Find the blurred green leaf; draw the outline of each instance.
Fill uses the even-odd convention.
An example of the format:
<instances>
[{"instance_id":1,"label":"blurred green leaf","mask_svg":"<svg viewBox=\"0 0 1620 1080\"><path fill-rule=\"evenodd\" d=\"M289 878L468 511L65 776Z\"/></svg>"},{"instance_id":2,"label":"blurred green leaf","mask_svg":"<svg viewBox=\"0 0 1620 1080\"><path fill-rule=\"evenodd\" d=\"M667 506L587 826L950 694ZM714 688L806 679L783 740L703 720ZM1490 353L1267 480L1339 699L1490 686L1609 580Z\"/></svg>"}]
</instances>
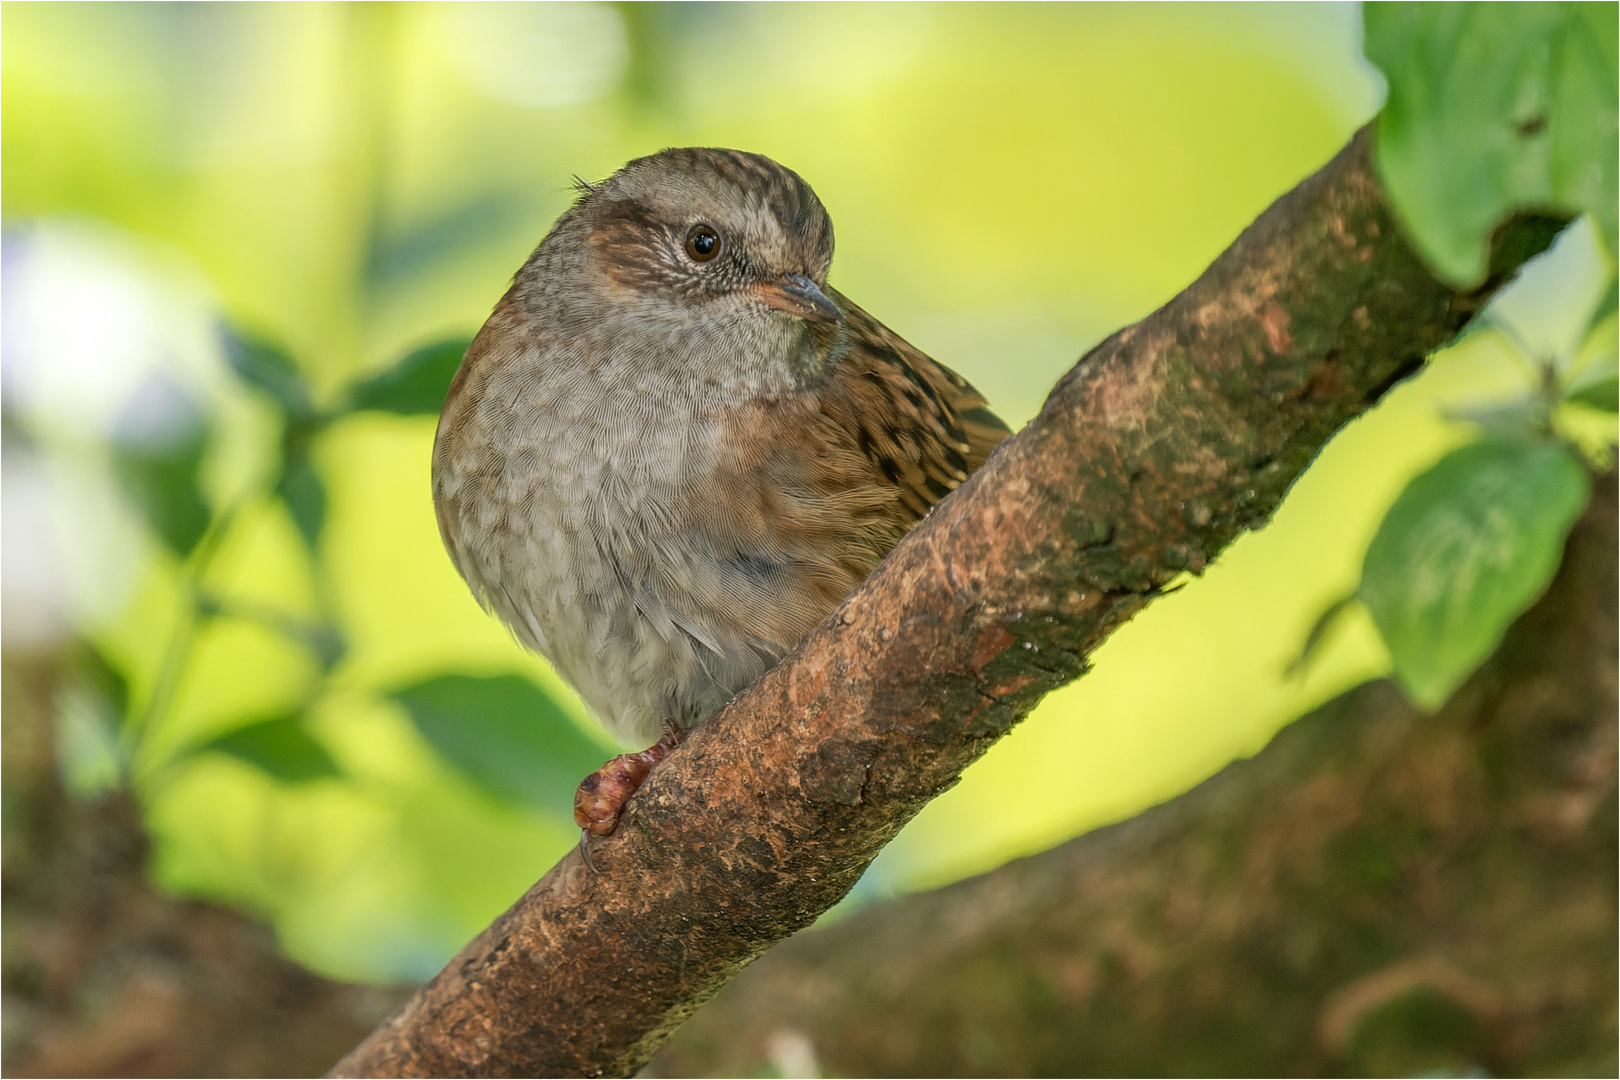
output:
<instances>
[{"instance_id":1,"label":"blurred green leaf","mask_svg":"<svg viewBox=\"0 0 1620 1080\"><path fill-rule=\"evenodd\" d=\"M202 408L190 391L166 374L154 374L137 388L115 423L112 442L114 471L124 491L134 502L153 531L182 559L189 554L207 531L212 515L200 485L200 468L209 448L210 434Z\"/></svg>"},{"instance_id":2,"label":"blurred green leaf","mask_svg":"<svg viewBox=\"0 0 1620 1080\"><path fill-rule=\"evenodd\" d=\"M1588 332L1596 330L1608 317L1615 315L1620 304L1620 278L1611 278L1604 296L1590 318L1588 324Z\"/></svg>"},{"instance_id":3,"label":"blurred green leaf","mask_svg":"<svg viewBox=\"0 0 1620 1080\"><path fill-rule=\"evenodd\" d=\"M222 332L229 366L245 382L269 395L287 416L294 418L306 418L314 415L313 402L306 383L293 360L285 351L262 340L246 337L226 327Z\"/></svg>"},{"instance_id":4,"label":"blurred green leaf","mask_svg":"<svg viewBox=\"0 0 1620 1080\"><path fill-rule=\"evenodd\" d=\"M538 224L543 232L544 223L533 221L534 193L525 186L513 190L487 191L475 194L441 214L404 231L378 230L368 254L366 270L367 283L374 289L388 289L435 268L441 268L449 260L478 246L510 235L532 233Z\"/></svg>"},{"instance_id":5,"label":"blurred green leaf","mask_svg":"<svg viewBox=\"0 0 1620 1080\"><path fill-rule=\"evenodd\" d=\"M451 382L471 341L471 337L457 337L415 350L389 369L357 384L352 391L350 409L354 411L381 411L404 415L437 415L442 408Z\"/></svg>"},{"instance_id":6,"label":"blurred green leaf","mask_svg":"<svg viewBox=\"0 0 1620 1080\"><path fill-rule=\"evenodd\" d=\"M1610 412L1620 412L1620 376L1611 371L1609 374L1586 381L1572 388L1566 400Z\"/></svg>"},{"instance_id":7,"label":"blurred green leaf","mask_svg":"<svg viewBox=\"0 0 1620 1080\"><path fill-rule=\"evenodd\" d=\"M1620 392L1620 355L1611 339L1604 351L1591 361L1577 374L1565 392L1564 400L1611 412L1620 411L1620 403L1616 400ZM1595 324L1603 322L1600 317Z\"/></svg>"},{"instance_id":8,"label":"blurred green leaf","mask_svg":"<svg viewBox=\"0 0 1620 1080\"><path fill-rule=\"evenodd\" d=\"M485 790L502 799L525 802L571 818L574 792L579 782L602 763L609 753L585 735L547 694L529 680L515 675L484 677L445 674L393 692L392 698L404 707L418 729L436 750Z\"/></svg>"},{"instance_id":9,"label":"blurred green leaf","mask_svg":"<svg viewBox=\"0 0 1620 1080\"><path fill-rule=\"evenodd\" d=\"M1442 413L1448 420L1463 421L1480 427L1486 435L1512 439L1540 437L1546 431L1549 408L1540 393L1528 392L1517 398L1443 409Z\"/></svg>"},{"instance_id":10,"label":"blurred green leaf","mask_svg":"<svg viewBox=\"0 0 1620 1080\"><path fill-rule=\"evenodd\" d=\"M342 776L341 771L326 749L312 737L295 717L281 717L253 723L226 733L193 748L188 756L210 752L222 753L259 769L276 780L292 783L302 783Z\"/></svg>"},{"instance_id":11,"label":"blurred green leaf","mask_svg":"<svg viewBox=\"0 0 1620 1080\"><path fill-rule=\"evenodd\" d=\"M1563 542L1590 495L1590 478L1584 466L1559 443L1491 439L1472 443L1449 454L1410 482L1387 514L1366 554L1359 592L1389 648L1397 677L1414 701L1425 707L1437 707L1497 645L1509 624L1543 592L1561 562Z\"/></svg>"},{"instance_id":12,"label":"blurred green leaf","mask_svg":"<svg viewBox=\"0 0 1620 1080\"><path fill-rule=\"evenodd\" d=\"M324 484L309 457L307 446L296 442L291 448L274 491L288 508L295 525L309 550L315 552L325 523L327 501Z\"/></svg>"},{"instance_id":13,"label":"blurred green leaf","mask_svg":"<svg viewBox=\"0 0 1620 1080\"><path fill-rule=\"evenodd\" d=\"M1616 59L1616 4L1381 3L1364 5L1365 53L1389 80L1388 98L1379 119L1378 168L1407 229L1438 272L1462 286L1477 283L1485 276L1490 233L1515 208L1552 207L1595 215L1613 255L1616 245Z\"/></svg>"},{"instance_id":14,"label":"blurred green leaf","mask_svg":"<svg viewBox=\"0 0 1620 1080\"><path fill-rule=\"evenodd\" d=\"M118 448L115 454L116 473L122 486L139 508L153 531L182 559L189 554L206 533L212 514L199 486L199 471L207 449L207 433L198 432L178 443L162 448Z\"/></svg>"},{"instance_id":15,"label":"blurred green leaf","mask_svg":"<svg viewBox=\"0 0 1620 1080\"><path fill-rule=\"evenodd\" d=\"M128 704L128 681L93 646L86 645L74 654L54 700L55 739L58 772L67 791L80 800L91 801L118 787L123 779L123 758L120 746L120 734Z\"/></svg>"}]
</instances>

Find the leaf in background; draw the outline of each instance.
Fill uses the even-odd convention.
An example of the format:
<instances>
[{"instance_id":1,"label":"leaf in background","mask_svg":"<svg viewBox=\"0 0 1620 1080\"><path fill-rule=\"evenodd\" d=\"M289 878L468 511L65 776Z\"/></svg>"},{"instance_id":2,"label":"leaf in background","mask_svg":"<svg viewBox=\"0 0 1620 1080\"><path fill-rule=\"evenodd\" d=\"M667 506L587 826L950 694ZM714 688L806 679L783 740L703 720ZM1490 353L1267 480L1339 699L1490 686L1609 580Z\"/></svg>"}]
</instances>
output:
<instances>
[{"instance_id":1,"label":"leaf in background","mask_svg":"<svg viewBox=\"0 0 1620 1080\"><path fill-rule=\"evenodd\" d=\"M275 489L276 494L287 506L296 527L311 553L316 550L325 521L327 500L324 485L306 451L302 449L289 455Z\"/></svg>"},{"instance_id":2,"label":"leaf in background","mask_svg":"<svg viewBox=\"0 0 1620 1080\"><path fill-rule=\"evenodd\" d=\"M1613 255L1616 248L1616 58L1616 4L1381 3L1364 5L1365 53L1389 80L1388 98L1379 118L1377 167L1409 233L1439 273L1460 285L1477 284L1485 275L1489 236L1497 224L1516 207L1555 207L1594 214Z\"/></svg>"},{"instance_id":3,"label":"leaf in background","mask_svg":"<svg viewBox=\"0 0 1620 1080\"><path fill-rule=\"evenodd\" d=\"M222 753L259 769L278 781L298 783L341 777L341 771L326 749L308 733L296 717L280 717L250 724L230 731L191 749L187 756L211 752Z\"/></svg>"},{"instance_id":4,"label":"leaf in background","mask_svg":"<svg viewBox=\"0 0 1620 1080\"><path fill-rule=\"evenodd\" d=\"M571 818L574 792L580 780L602 764L609 753L585 735L544 691L525 678L514 675L483 677L445 674L393 692L392 697L403 706L420 732L441 754L491 794L504 799L525 802Z\"/></svg>"},{"instance_id":5,"label":"leaf in background","mask_svg":"<svg viewBox=\"0 0 1620 1080\"><path fill-rule=\"evenodd\" d=\"M58 772L68 793L83 801L92 801L121 785L123 778L123 758L120 746L120 735L128 704L128 682L95 648L87 645L76 653L58 689L54 700L55 744Z\"/></svg>"},{"instance_id":6,"label":"leaf in background","mask_svg":"<svg viewBox=\"0 0 1620 1080\"><path fill-rule=\"evenodd\" d=\"M1497 645L1509 624L1542 594L1560 564L1565 538L1589 499L1590 481L1587 471L1560 443L1484 440L1456 449L1410 483L1393 504L1367 551L1359 593L1390 649L1396 676L1413 700L1427 708L1437 707Z\"/></svg>"},{"instance_id":7,"label":"leaf in background","mask_svg":"<svg viewBox=\"0 0 1620 1080\"><path fill-rule=\"evenodd\" d=\"M1620 376L1612 363L1608 365L1597 364L1584 373L1571 388L1565 400L1609 412L1620 412ZM1606 365L1607 371L1602 370Z\"/></svg>"},{"instance_id":8,"label":"leaf in background","mask_svg":"<svg viewBox=\"0 0 1620 1080\"><path fill-rule=\"evenodd\" d=\"M1611 278L1604 296L1590 318L1588 325L1588 333L1594 332L1608 317L1615 315L1620 304L1620 278Z\"/></svg>"},{"instance_id":9,"label":"leaf in background","mask_svg":"<svg viewBox=\"0 0 1620 1080\"><path fill-rule=\"evenodd\" d=\"M228 328L222 328L228 365L246 383L268 394L288 417L299 419L314 416L312 399L302 375L289 355L284 351L264 341L243 336Z\"/></svg>"},{"instance_id":10,"label":"leaf in background","mask_svg":"<svg viewBox=\"0 0 1620 1080\"><path fill-rule=\"evenodd\" d=\"M213 516L200 487L200 469L208 449L210 434L202 408L193 395L170 376L156 372L138 386L115 424L112 442L114 469L122 488L140 510L151 529L182 559L189 554L206 532Z\"/></svg>"},{"instance_id":11,"label":"leaf in background","mask_svg":"<svg viewBox=\"0 0 1620 1080\"><path fill-rule=\"evenodd\" d=\"M1620 411L1620 355L1614 340L1614 330L1611 326L1606 332L1611 340L1597 347L1599 351L1575 377L1565 391L1565 400L1610 412ZM1611 288L1610 301L1605 305L1609 310L1600 310L1593 322L1594 329L1588 339L1590 344L1598 333L1603 333L1602 324L1613 313Z\"/></svg>"},{"instance_id":12,"label":"leaf in background","mask_svg":"<svg viewBox=\"0 0 1620 1080\"><path fill-rule=\"evenodd\" d=\"M413 351L391 368L359 383L353 388L349 406L352 411L381 411L404 415L437 415L442 409L450 384L471 341L468 337L457 337Z\"/></svg>"},{"instance_id":13,"label":"leaf in background","mask_svg":"<svg viewBox=\"0 0 1620 1080\"><path fill-rule=\"evenodd\" d=\"M374 290L387 290L442 266L482 244L498 243L507 238L544 232L544 222L535 221L534 193L525 186L518 189L477 193L431 220L419 223L405 231L376 230L367 259L366 280Z\"/></svg>"}]
</instances>

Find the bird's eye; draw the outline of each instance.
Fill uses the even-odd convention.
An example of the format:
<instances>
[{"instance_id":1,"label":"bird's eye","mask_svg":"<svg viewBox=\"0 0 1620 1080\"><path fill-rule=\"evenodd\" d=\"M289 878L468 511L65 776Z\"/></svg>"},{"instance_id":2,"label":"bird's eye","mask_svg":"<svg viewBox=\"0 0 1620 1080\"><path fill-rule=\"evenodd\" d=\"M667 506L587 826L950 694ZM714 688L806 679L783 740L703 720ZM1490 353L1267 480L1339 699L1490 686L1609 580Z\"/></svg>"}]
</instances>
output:
<instances>
[{"instance_id":1,"label":"bird's eye","mask_svg":"<svg viewBox=\"0 0 1620 1080\"><path fill-rule=\"evenodd\" d=\"M711 227L704 224L697 224L687 234L685 247L687 253L694 261L703 262L711 260L718 254L720 247L720 235Z\"/></svg>"}]
</instances>

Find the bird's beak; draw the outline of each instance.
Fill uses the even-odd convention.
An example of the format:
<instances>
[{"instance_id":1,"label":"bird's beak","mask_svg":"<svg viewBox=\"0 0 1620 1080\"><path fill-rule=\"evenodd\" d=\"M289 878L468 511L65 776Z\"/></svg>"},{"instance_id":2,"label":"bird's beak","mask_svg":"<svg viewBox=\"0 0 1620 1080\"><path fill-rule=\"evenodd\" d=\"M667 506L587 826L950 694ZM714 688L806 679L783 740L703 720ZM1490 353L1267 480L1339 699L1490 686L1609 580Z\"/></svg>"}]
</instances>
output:
<instances>
[{"instance_id":1,"label":"bird's beak","mask_svg":"<svg viewBox=\"0 0 1620 1080\"><path fill-rule=\"evenodd\" d=\"M807 276L790 273L778 279L754 286L754 292L763 303L798 317L814 322L835 322L844 320L843 314L834 302Z\"/></svg>"}]
</instances>

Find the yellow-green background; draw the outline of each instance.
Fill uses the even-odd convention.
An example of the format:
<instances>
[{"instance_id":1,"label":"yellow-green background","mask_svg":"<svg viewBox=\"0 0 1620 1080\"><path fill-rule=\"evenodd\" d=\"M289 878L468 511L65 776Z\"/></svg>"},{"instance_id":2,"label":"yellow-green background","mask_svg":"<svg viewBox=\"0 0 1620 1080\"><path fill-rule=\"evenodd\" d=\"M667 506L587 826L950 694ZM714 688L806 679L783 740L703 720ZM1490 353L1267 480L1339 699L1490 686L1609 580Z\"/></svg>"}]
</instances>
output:
<instances>
[{"instance_id":1,"label":"yellow-green background","mask_svg":"<svg viewBox=\"0 0 1620 1080\"><path fill-rule=\"evenodd\" d=\"M1381 81L1361 59L1354 5L685 5L8 4L0 7L6 236L43 238L148 279L187 320L211 311L286 342L322 394L434 338L474 330L570 195L570 177L600 178L630 158L679 143L737 146L773 155L812 182L837 224L834 283L920 347L968 376L1016 428L1086 346L1166 302L1274 198L1328 159L1378 107ZM331 492L324 584L312 578L290 520L268 500L247 507L209 577L223 591L309 612L324 586L353 646L315 710L315 729L349 779L288 787L215 755L146 778L156 877L171 889L239 900L269 916L293 955L328 973L369 978L427 975L575 841L569 823L491 800L441 762L379 691L444 671L528 672L582 713L565 688L478 609L440 549L426 483L433 421L361 415L323 435L316 457ZM1283 722L1388 664L1369 622L1355 611L1302 678L1282 674L1318 613L1354 585L1367 540L1403 483L1467 433L1437 410L1523 385L1523 373L1496 334L1474 336L1333 441L1266 529L1241 540L1199 580L1154 606L1096 653L1094 673L1054 696L902 834L863 881L862 894L943 883L1138 811L1260 747ZM171 712L151 734L157 752L296 705L317 673L306 656L260 628L223 621L206 629ZM146 693L178 608L173 563L146 541L133 592L88 620L88 631ZM208 472L219 505L267 469L274 424L263 403L221 378L208 385L225 436Z\"/></svg>"}]
</instances>

